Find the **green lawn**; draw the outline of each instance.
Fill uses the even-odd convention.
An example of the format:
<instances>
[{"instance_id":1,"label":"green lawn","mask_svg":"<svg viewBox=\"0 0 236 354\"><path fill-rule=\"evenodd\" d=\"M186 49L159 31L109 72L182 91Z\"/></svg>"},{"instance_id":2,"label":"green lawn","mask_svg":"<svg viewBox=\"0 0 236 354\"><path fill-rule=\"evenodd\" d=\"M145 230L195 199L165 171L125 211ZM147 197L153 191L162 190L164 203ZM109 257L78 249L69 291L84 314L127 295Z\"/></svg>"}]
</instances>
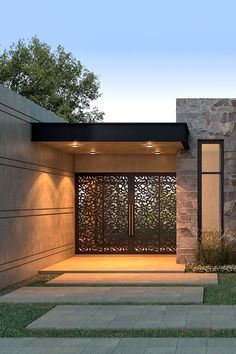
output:
<instances>
[{"instance_id":1,"label":"green lawn","mask_svg":"<svg viewBox=\"0 0 236 354\"><path fill-rule=\"evenodd\" d=\"M204 295L204 303L207 304L223 304L227 305L232 304L236 304L236 273L231 273L229 274L219 274L219 285L206 286L205 288Z\"/></svg>"},{"instance_id":2,"label":"green lawn","mask_svg":"<svg viewBox=\"0 0 236 354\"><path fill-rule=\"evenodd\" d=\"M55 305L47 304L14 304L16 305L8 304L0 304L0 337L35 337L39 338L52 337L75 338L82 337L114 337L118 338L133 337L208 337L236 337L236 330L160 330L156 329L138 330L134 329L120 330L106 330L108 329L100 330L25 330L25 326L26 326L37 318L41 316L52 308Z\"/></svg>"},{"instance_id":3,"label":"green lawn","mask_svg":"<svg viewBox=\"0 0 236 354\"><path fill-rule=\"evenodd\" d=\"M0 337L86 337L207 337L236 337L236 330L153 330L149 329L145 330L68 330L25 330L26 326L47 312L55 306L55 304L0 304ZM219 285L214 285L205 287L204 304L236 304L236 274L219 274ZM48 276L44 276L40 275L26 280L0 292L2 294L21 286L36 286L44 284L48 280Z\"/></svg>"},{"instance_id":4,"label":"green lawn","mask_svg":"<svg viewBox=\"0 0 236 354\"><path fill-rule=\"evenodd\" d=\"M38 275L28 278L22 281L8 287L0 290L0 296L10 292L18 288L28 286L43 286L47 285L45 283L59 275L55 275L39 274L38 274Z\"/></svg>"},{"instance_id":5,"label":"green lawn","mask_svg":"<svg viewBox=\"0 0 236 354\"><path fill-rule=\"evenodd\" d=\"M82 330L25 330L25 327L33 321L47 312L55 306L51 304L0 304L0 337L37 337L41 338L44 337L77 337L75 338L82 337L236 337L236 330L163 330L153 329L141 330L132 329L124 330Z\"/></svg>"}]
</instances>

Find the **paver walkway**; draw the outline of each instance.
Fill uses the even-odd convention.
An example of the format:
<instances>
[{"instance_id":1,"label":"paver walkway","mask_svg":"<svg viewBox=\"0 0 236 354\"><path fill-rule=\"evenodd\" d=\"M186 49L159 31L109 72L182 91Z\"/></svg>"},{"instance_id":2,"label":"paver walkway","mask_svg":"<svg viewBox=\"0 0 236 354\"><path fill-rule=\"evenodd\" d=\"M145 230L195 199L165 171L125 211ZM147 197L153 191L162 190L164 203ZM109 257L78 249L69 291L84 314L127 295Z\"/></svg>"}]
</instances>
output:
<instances>
[{"instance_id":1,"label":"paver walkway","mask_svg":"<svg viewBox=\"0 0 236 354\"><path fill-rule=\"evenodd\" d=\"M5 295L0 297L0 303L71 303L78 303L82 304L95 303L146 303L202 303L204 288L202 287L131 287L65 287L23 287Z\"/></svg>"},{"instance_id":2,"label":"paver walkway","mask_svg":"<svg viewBox=\"0 0 236 354\"><path fill-rule=\"evenodd\" d=\"M65 273L49 281L48 284L55 285L91 285L89 284L109 285L113 284L117 285L130 284L139 286L140 285L160 285L179 284L183 285L187 284L192 285L218 284L218 277L216 273L175 273Z\"/></svg>"},{"instance_id":3,"label":"paver walkway","mask_svg":"<svg viewBox=\"0 0 236 354\"><path fill-rule=\"evenodd\" d=\"M176 255L123 255L78 255L65 260L43 269L39 272L44 273L48 273L83 272L179 272L183 273L185 269L185 264L176 264Z\"/></svg>"},{"instance_id":4,"label":"paver walkway","mask_svg":"<svg viewBox=\"0 0 236 354\"><path fill-rule=\"evenodd\" d=\"M116 338L77 338L73 339L65 338L48 338L44 339L30 338L20 338L16 339L12 338L0 338L0 350L1 354L52 354L76 354L80 353L87 354L106 354L110 353L117 354L198 354L235 354L236 342L235 338L163 338L126 338L122 339Z\"/></svg>"},{"instance_id":5,"label":"paver walkway","mask_svg":"<svg viewBox=\"0 0 236 354\"><path fill-rule=\"evenodd\" d=\"M26 328L35 329L119 329L136 328L134 329L157 328L166 329L170 328L189 329L193 328L210 329L236 329L236 305L59 305L32 323Z\"/></svg>"}]
</instances>

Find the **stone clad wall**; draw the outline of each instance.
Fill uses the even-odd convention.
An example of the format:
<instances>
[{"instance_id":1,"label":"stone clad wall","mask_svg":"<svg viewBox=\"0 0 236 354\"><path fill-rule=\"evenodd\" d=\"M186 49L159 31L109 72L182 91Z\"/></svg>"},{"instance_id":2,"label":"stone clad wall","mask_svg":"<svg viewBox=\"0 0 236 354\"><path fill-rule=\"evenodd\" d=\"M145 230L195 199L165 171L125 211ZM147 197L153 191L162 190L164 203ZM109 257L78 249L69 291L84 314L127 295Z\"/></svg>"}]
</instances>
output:
<instances>
[{"instance_id":1,"label":"stone clad wall","mask_svg":"<svg viewBox=\"0 0 236 354\"><path fill-rule=\"evenodd\" d=\"M187 122L190 132L190 150L178 153L176 165L177 181L177 261L181 263L192 260L194 255L194 250L197 244L197 143L198 139L224 139L224 219L225 239L236 244L236 99L176 99L176 118L177 122Z\"/></svg>"}]
</instances>

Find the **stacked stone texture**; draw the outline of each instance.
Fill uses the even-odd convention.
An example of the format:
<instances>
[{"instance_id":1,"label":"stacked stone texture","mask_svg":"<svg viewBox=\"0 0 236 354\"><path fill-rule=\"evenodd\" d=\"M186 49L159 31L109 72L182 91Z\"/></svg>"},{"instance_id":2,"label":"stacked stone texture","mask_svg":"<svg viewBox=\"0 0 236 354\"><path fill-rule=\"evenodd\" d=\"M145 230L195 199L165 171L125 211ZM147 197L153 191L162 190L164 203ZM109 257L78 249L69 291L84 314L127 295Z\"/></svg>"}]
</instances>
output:
<instances>
[{"instance_id":1,"label":"stacked stone texture","mask_svg":"<svg viewBox=\"0 0 236 354\"><path fill-rule=\"evenodd\" d=\"M224 238L235 247L236 243L236 99L203 99L176 99L176 116L177 122L187 122L190 133L190 150L179 152L177 156L176 175L177 173L177 263L183 263L194 260L194 254L197 244L197 147L198 139L224 139Z\"/></svg>"}]
</instances>

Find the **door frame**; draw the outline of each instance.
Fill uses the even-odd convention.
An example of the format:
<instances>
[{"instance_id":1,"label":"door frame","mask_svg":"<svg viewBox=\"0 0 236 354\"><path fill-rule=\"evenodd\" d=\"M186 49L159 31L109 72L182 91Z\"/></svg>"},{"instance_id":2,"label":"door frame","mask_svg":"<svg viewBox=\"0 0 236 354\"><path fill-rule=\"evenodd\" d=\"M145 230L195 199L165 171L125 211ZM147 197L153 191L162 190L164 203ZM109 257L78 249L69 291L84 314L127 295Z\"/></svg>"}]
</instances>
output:
<instances>
[{"instance_id":1,"label":"door frame","mask_svg":"<svg viewBox=\"0 0 236 354\"><path fill-rule=\"evenodd\" d=\"M78 233L79 228L78 223L78 218L77 216L79 211L79 207L77 202L78 194L78 176L125 176L171 176L176 177L176 173L174 172L87 172L89 173L83 172L76 172L75 175L75 254L95 254L97 255L102 254L100 255L107 254L115 254L142 254L137 252L120 252L114 253L116 252L108 253L99 253L93 252L81 253L79 250ZM133 193L128 193L128 206L130 203L135 201L131 199L135 197L129 195ZM158 254L159 253L153 253L149 252L151 253L143 253L143 254ZM134 237L132 237L131 242L134 242ZM127 237L129 232L128 230L127 235ZM129 238L128 241L130 242Z\"/></svg>"}]
</instances>

